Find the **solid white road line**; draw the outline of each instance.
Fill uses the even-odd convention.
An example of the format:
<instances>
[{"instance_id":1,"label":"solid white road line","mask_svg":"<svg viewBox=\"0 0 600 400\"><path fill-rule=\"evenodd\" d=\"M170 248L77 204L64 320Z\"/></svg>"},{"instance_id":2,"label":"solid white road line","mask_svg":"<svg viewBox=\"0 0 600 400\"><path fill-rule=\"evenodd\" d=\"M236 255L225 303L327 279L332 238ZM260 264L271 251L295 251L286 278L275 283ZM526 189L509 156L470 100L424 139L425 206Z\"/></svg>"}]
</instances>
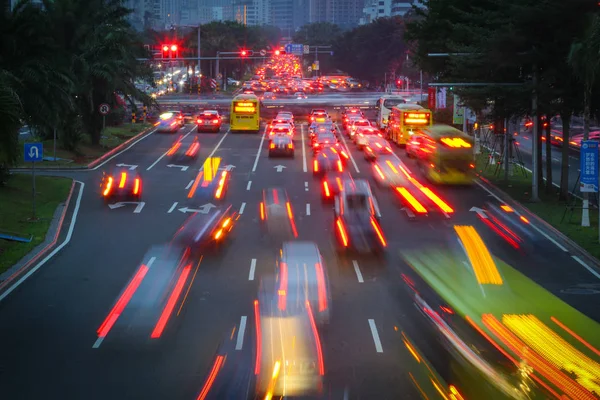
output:
<instances>
[{"instance_id":1,"label":"solid white road line","mask_svg":"<svg viewBox=\"0 0 600 400\"><path fill-rule=\"evenodd\" d=\"M309 216L311 215L310 205L308 202L306 205L306 215Z\"/></svg>"},{"instance_id":2,"label":"solid white road line","mask_svg":"<svg viewBox=\"0 0 600 400\"><path fill-rule=\"evenodd\" d=\"M309 191L309 187L308 182L305 182L305 191Z\"/></svg>"},{"instance_id":3,"label":"solid white road line","mask_svg":"<svg viewBox=\"0 0 600 400\"><path fill-rule=\"evenodd\" d=\"M151 135L156 132L156 128L155 128L148 133L137 140L131 143L129 146L113 155L106 160L95 167L91 169L96 170L104 165L116 157L120 155L126 151L130 149L135 145L141 141L145 139Z\"/></svg>"},{"instance_id":4,"label":"solid white road line","mask_svg":"<svg viewBox=\"0 0 600 400\"><path fill-rule=\"evenodd\" d=\"M238 330L237 339L235 350L242 350L247 319L247 316L242 316L240 321L240 325Z\"/></svg>"},{"instance_id":5,"label":"solid white road line","mask_svg":"<svg viewBox=\"0 0 600 400\"><path fill-rule=\"evenodd\" d=\"M56 254L69 243L72 237L77 218L81 203L81 201L85 186L84 182L78 181L74 181L81 185L79 193L76 201L74 210L68 232L65 240L41 261L36 266L31 269L22 277L3 293L0 296L0 302L3 300L26 280L37 271Z\"/></svg>"},{"instance_id":6,"label":"solid white road line","mask_svg":"<svg viewBox=\"0 0 600 400\"><path fill-rule=\"evenodd\" d=\"M157 164L166 156L170 149L167 149L161 156L146 169L147 171L151 169ZM181 140L183 139L193 132L193 130L197 127L194 125L191 130L184 135L182 136Z\"/></svg>"},{"instance_id":7,"label":"solid white road line","mask_svg":"<svg viewBox=\"0 0 600 400\"><path fill-rule=\"evenodd\" d=\"M103 341L105 337L98 337L94 344L93 344L92 348L96 349L99 348Z\"/></svg>"},{"instance_id":8,"label":"solid white road line","mask_svg":"<svg viewBox=\"0 0 600 400\"><path fill-rule=\"evenodd\" d=\"M252 172L255 172L257 167L261 152L262 152L264 140L267 132L266 126L260 142L258 150L256 156L254 164L252 170Z\"/></svg>"},{"instance_id":9,"label":"solid white road line","mask_svg":"<svg viewBox=\"0 0 600 400\"><path fill-rule=\"evenodd\" d=\"M543 236L550 241L560 249L565 252L569 251L563 246L539 228L533 224L530 224L530 226ZM476 180L475 183L478 185L487 192L493 197L500 202L504 204L505 202L500 198L483 185L483 184ZM515 214L521 216L521 214L515 210Z\"/></svg>"},{"instance_id":10,"label":"solid white road line","mask_svg":"<svg viewBox=\"0 0 600 400\"><path fill-rule=\"evenodd\" d=\"M336 128L338 129L339 135L339 136L342 140L347 151L351 161L357 173L360 173L360 171L357 165L350 149L348 146L344 137L344 135L337 125L336 123Z\"/></svg>"},{"instance_id":11,"label":"solid white road line","mask_svg":"<svg viewBox=\"0 0 600 400\"><path fill-rule=\"evenodd\" d=\"M352 263L356 274L358 279L359 283L364 283L364 280L361 272L359 268L358 262L355 260L353 260Z\"/></svg>"},{"instance_id":12,"label":"solid white road line","mask_svg":"<svg viewBox=\"0 0 600 400\"><path fill-rule=\"evenodd\" d=\"M246 204L247 203L243 202L240 207L239 212L240 215L243 214L246 206Z\"/></svg>"},{"instance_id":13,"label":"solid white road line","mask_svg":"<svg viewBox=\"0 0 600 400\"><path fill-rule=\"evenodd\" d=\"M176 207L178 203L179 202L174 202L173 204L168 211L168 213L172 213L173 211Z\"/></svg>"},{"instance_id":14,"label":"solid white road line","mask_svg":"<svg viewBox=\"0 0 600 400\"><path fill-rule=\"evenodd\" d=\"M185 188L185 190L189 190L195 181L196 180L192 179Z\"/></svg>"},{"instance_id":15,"label":"solid white road line","mask_svg":"<svg viewBox=\"0 0 600 400\"><path fill-rule=\"evenodd\" d=\"M249 275L249 279L250 281L254 280L255 274L256 265L257 261L256 259L252 259L251 262Z\"/></svg>"},{"instance_id":16,"label":"solid white road line","mask_svg":"<svg viewBox=\"0 0 600 400\"><path fill-rule=\"evenodd\" d=\"M223 136L208 156L207 159L210 158L212 158L217 151L221 145L222 143L230 132L229 129ZM204 162L202 166L200 169L200 171L202 171L204 167Z\"/></svg>"},{"instance_id":17,"label":"solid white road line","mask_svg":"<svg viewBox=\"0 0 600 400\"><path fill-rule=\"evenodd\" d=\"M600 274L591 267L589 266L577 256L573 255L572 258L585 268L593 275L597 278L600 279Z\"/></svg>"},{"instance_id":18,"label":"solid white road line","mask_svg":"<svg viewBox=\"0 0 600 400\"><path fill-rule=\"evenodd\" d=\"M374 319L369 319L368 322L370 327L374 342L376 350L379 354L383 352L382 346Z\"/></svg>"},{"instance_id":19,"label":"solid white road line","mask_svg":"<svg viewBox=\"0 0 600 400\"><path fill-rule=\"evenodd\" d=\"M307 168L306 151L305 146L304 129L304 125L302 125L301 128L301 135L302 147L303 167L303 172L307 172Z\"/></svg>"},{"instance_id":20,"label":"solid white road line","mask_svg":"<svg viewBox=\"0 0 600 400\"><path fill-rule=\"evenodd\" d=\"M246 190L249 191L251 187L252 183L252 181L249 181L247 185L247 186Z\"/></svg>"}]
</instances>

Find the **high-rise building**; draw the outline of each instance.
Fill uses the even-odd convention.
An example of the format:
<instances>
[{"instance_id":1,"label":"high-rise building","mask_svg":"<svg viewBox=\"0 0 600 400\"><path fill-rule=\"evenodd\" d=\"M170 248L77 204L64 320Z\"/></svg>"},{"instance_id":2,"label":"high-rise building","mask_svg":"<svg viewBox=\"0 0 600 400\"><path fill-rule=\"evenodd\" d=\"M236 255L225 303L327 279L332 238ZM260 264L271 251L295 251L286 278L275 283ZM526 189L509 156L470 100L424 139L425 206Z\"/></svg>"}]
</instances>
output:
<instances>
[{"instance_id":1,"label":"high-rise building","mask_svg":"<svg viewBox=\"0 0 600 400\"><path fill-rule=\"evenodd\" d=\"M358 25L363 14L363 10L365 5L365 0L329 0L326 12L328 16L328 21L336 24L343 28L352 28Z\"/></svg>"},{"instance_id":2,"label":"high-rise building","mask_svg":"<svg viewBox=\"0 0 600 400\"><path fill-rule=\"evenodd\" d=\"M310 22L311 8L311 3L315 0L271 0L271 5L270 9L271 18L270 20L272 25L279 27L282 31L283 36L292 36L297 29Z\"/></svg>"},{"instance_id":3,"label":"high-rise building","mask_svg":"<svg viewBox=\"0 0 600 400\"><path fill-rule=\"evenodd\" d=\"M419 7L424 7L423 3L419 0L393 0L391 8L391 16L403 16L413 9L413 5Z\"/></svg>"},{"instance_id":4,"label":"high-rise building","mask_svg":"<svg viewBox=\"0 0 600 400\"><path fill-rule=\"evenodd\" d=\"M327 8L328 10L327 4L328 6L329 1L325 0L308 0L308 23L324 22L328 21Z\"/></svg>"},{"instance_id":5,"label":"high-rise building","mask_svg":"<svg viewBox=\"0 0 600 400\"><path fill-rule=\"evenodd\" d=\"M378 18L387 17L391 16L392 4L392 0L371 0L363 9L363 16L360 20L360 24L367 24L372 22Z\"/></svg>"}]
</instances>

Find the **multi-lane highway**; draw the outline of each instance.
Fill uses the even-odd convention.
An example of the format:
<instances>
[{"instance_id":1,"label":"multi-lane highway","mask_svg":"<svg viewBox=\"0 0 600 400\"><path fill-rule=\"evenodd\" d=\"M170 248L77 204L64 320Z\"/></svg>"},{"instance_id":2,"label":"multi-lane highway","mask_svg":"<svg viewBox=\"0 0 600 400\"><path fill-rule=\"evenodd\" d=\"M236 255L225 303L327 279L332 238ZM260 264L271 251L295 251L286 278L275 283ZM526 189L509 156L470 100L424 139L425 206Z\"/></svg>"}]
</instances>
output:
<instances>
[{"instance_id":1,"label":"multi-lane highway","mask_svg":"<svg viewBox=\"0 0 600 400\"><path fill-rule=\"evenodd\" d=\"M376 189L383 217L381 223L388 242L388 252L384 261L366 258L338 258L332 244L332 208L321 203L320 184L312 175L306 123L298 126L295 159L269 159L263 134L230 134L225 124L221 134L196 133L194 125L187 125L176 135L153 133L97 170L88 172L72 238L68 245L0 303L0 384L3 399L141 399L195 399L201 389L220 344L233 337L236 341L236 351L253 353L253 304L261 277L273 273L278 247L263 237L259 224L259 203L262 189L281 186L288 192L296 217L299 238L316 242L324 256L332 286L332 319L329 327L321 333L325 360L327 399L415 399L420 397L408 374L405 352L395 330L402 329L415 338L427 338L413 304L405 294L401 274L407 267L400 258L401 251L443 242L456 224L475 225L492 252L555 295L600 322L600 310L580 289L600 278L581 265L568 250L540 228L534 232L544 251L528 252L516 251L481 222L475 211L489 201L499 203L499 199L479 185L469 188L435 188L436 193L455 209L449 218L434 216L410 222L388 190ZM187 193L207 157L219 157L233 174L226 200L242 214L229 244L218 254L205 255L186 278L182 298L160 339L131 334L132 325L117 323L103 339L96 333L124 288L142 264L152 264L145 254L151 246L168 242L189 215ZM110 207L102 202L98 188L101 171L121 163L139 172L144 179L143 203ZM180 134L185 142L197 135L202 146L197 161L175 165L165 154ZM351 160L347 168L357 178L371 179L370 166L346 138ZM397 148L396 155L419 177L417 167Z\"/></svg>"}]
</instances>

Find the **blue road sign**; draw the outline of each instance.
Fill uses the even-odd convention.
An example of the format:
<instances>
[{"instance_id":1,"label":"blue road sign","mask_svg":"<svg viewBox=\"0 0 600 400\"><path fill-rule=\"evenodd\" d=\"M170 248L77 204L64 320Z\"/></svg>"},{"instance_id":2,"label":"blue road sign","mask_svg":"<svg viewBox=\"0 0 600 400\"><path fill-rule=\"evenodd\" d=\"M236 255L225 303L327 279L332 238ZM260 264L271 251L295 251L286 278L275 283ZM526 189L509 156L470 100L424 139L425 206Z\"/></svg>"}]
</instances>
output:
<instances>
[{"instance_id":1,"label":"blue road sign","mask_svg":"<svg viewBox=\"0 0 600 400\"><path fill-rule=\"evenodd\" d=\"M304 54L304 45L302 44L288 44L285 46L285 50L287 54L291 54L300 56Z\"/></svg>"},{"instance_id":2,"label":"blue road sign","mask_svg":"<svg viewBox=\"0 0 600 400\"><path fill-rule=\"evenodd\" d=\"M24 143L24 162L39 162L43 160L43 143Z\"/></svg>"},{"instance_id":3,"label":"blue road sign","mask_svg":"<svg viewBox=\"0 0 600 400\"><path fill-rule=\"evenodd\" d=\"M598 163L599 155L598 141L589 140L581 142L580 163L580 192L598 192L599 184L599 167Z\"/></svg>"}]
</instances>

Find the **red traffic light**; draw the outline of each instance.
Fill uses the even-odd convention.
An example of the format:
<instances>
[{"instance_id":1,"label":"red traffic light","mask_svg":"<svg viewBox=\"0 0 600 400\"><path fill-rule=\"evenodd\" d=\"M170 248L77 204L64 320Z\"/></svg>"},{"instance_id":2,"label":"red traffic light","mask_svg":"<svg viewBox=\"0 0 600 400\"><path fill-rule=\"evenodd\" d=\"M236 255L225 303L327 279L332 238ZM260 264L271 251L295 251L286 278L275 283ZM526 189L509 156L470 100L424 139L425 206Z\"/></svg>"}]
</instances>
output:
<instances>
[{"instance_id":1,"label":"red traffic light","mask_svg":"<svg viewBox=\"0 0 600 400\"><path fill-rule=\"evenodd\" d=\"M248 52L246 50L242 50L240 54L242 55L240 56L247 56Z\"/></svg>"},{"instance_id":2,"label":"red traffic light","mask_svg":"<svg viewBox=\"0 0 600 400\"><path fill-rule=\"evenodd\" d=\"M280 50L276 50L275 53L276 56L279 56L281 54Z\"/></svg>"},{"instance_id":3,"label":"red traffic light","mask_svg":"<svg viewBox=\"0 0 600 400\"><path fill-rule=\"evenodd\" d=\"M168 45L164 45L162 48L162 50L166 52L167 51L169 50L169 46Z\"/></svg>"},{"instance_id":4,"label":"red traffic light","mask_svg":"<svg viewBox=\"0 0 600 400\"><path fill-rule=\"evenodd\" d=\"M176 50L177 52L178 47L177 45L171 45L171 49L170 47L171 51L175 52Z\"/></svg>"}]
</instances>

